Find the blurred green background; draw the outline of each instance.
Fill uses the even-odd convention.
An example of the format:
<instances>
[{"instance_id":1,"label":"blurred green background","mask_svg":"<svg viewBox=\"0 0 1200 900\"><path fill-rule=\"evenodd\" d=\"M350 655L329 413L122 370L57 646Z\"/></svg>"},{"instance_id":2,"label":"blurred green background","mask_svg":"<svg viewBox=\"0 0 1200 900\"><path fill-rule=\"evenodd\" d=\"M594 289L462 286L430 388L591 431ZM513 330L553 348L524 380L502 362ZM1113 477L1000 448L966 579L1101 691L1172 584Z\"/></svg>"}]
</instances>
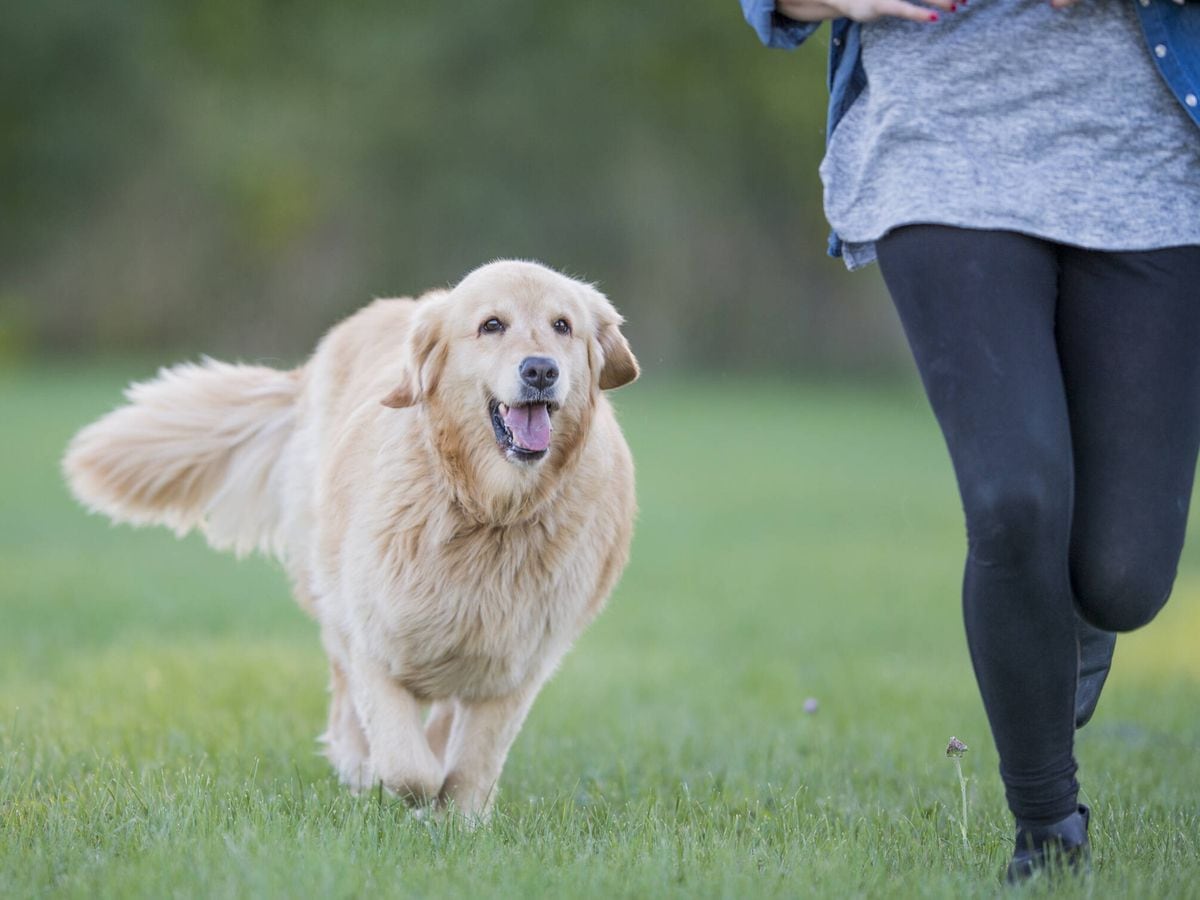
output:
<instances>
[{"instance_id":1,"label":"blurred green background","mask_svg":"<svg viewBox=\"0 0 1200 900\"><path fill-rule=\"evenodd\" d=\"M375 296L410 294L451 282L483 261L502 256L534 258L599 283L630 320L629 333L647 369L890 374L909 365L877 273L852 276L825 255L818 166L824 143L826 30L796 54L763 49L731 0L697 0L691 4L502 2L465 5L366 0L333 4L299 0L209 0L199 3L122 0L97 5L48 0L7 5L0 41L0 358L138 353L302 357L327 325Z\"/></svg>"}]
</instances>

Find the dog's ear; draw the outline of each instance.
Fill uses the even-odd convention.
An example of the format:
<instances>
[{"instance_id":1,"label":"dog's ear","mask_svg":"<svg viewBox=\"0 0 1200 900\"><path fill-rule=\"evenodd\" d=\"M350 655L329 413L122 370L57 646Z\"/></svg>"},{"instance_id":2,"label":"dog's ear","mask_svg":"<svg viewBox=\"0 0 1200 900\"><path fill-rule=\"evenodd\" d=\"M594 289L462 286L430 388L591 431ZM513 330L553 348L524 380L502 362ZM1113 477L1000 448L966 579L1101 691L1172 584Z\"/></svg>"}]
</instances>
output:
<instances>
[{"instance_id":1,"label":"dog's ear","mask_svg":"<svg viewBox=\"0 0 1200 900\"><path fill-rule=\"evenodd\" d=\"M381 402L385 406L398 409L411 407L421 402L435 389L445 355L445 348L441 341L433 310L427 307L417 309L408 341L408 358L402 372L400 382Z\"/></svg>"},{"instance_id":2,"label":"dog's ear","mask_svg":"<svg viewBox=\"0 0 1200 900\"><path fill-rule=\"evenodd\" d=\"M381 401L381 405L395 409L407 408L417 404L420 399L418 391L410 373L406 371L402 382L385 397Z\"/></svg>"},{"instance_id":3,"label":"dog's ear","mask_svg":"<svg viewBox=\"0 0 1200 900\"><path fill-rule=\"evenodd\" d=\"M620 319L603 323L599 329L598 340L601 351L602 366L600 374L599 385L602 390L618 388L634 381L640 374L639 366L626 339L619 329Z\"/></svg>"}]
</instances>

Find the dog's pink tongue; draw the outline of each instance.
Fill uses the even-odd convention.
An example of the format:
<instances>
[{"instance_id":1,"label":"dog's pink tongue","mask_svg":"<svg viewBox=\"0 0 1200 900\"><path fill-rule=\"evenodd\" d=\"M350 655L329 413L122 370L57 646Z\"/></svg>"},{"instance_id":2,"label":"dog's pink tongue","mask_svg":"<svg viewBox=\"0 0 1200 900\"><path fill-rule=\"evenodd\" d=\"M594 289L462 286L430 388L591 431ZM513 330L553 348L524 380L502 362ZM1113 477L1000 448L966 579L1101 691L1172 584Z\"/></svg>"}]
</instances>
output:
<instances>
[{"instance_id":1,"label":"dog's pink tongue","mask_svg":"<svg viewBox=\"0 0 1200 900\"><path fill-rule=\"evenodd\" d=\"M516 444L522 449L537 452L546 450L549 445L551 428L548 408L546 404L533 404L533 405L510 408L504 416L505 425L511 430Z\"/></svg>"}]
</instances>

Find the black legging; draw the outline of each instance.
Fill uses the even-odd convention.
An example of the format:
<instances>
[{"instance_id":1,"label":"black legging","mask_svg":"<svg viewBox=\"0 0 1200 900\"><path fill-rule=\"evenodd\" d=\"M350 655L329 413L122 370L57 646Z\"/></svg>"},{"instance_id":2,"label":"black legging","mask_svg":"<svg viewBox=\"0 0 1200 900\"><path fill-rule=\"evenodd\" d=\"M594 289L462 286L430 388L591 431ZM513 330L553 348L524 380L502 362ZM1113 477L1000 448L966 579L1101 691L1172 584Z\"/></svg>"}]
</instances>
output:
<instances>
[{"instance_id":1,"label":"black legging","mask_svg":"<svg viewBox=\"0 0 1200 900\"><path fill-rule=\"evenodd\" d=\"M1036 825L1058 821L1075 811L1074 702L1078 660L1074 614L1108 631L1126 631L1150 622L1168 598L1181 552L1200 439L1200 245L1133 253L1087 251L1014 233L919 225L897 229L877 243L879 261L951 455L966 516L968 537L963 606L969 649L999 756L1009 806L1020 822Z\"/></svg>"}]
</instances>

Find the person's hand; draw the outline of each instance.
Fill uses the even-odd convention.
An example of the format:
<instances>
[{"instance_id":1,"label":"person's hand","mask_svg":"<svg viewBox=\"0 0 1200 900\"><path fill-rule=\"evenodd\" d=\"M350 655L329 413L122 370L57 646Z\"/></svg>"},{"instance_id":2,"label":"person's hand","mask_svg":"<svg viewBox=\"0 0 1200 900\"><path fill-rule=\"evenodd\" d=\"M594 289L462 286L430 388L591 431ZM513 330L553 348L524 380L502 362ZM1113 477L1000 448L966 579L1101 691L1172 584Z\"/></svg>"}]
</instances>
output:
<instances>
[{"instance_id":1,"label":"person's hand","mask_svg":"<svg viewBox=\"0 0 1200 900\"><path fill-rule=\"evenodd\" d=\"M862 22L870 21L883 17L894 17L922 23L938 22L938 14L932 7L948 12L956 10L960 3L965 5L966 0L923 0L926 6L904 0L776 0L776 10L784 16L799 21L816 21L843 17ZM1069 3L1075 0L1052 0L1056 3Z\"/></svg>"},{"instance_id":2,"label":"person's hand","mask_svg":"<svg viewBox=\"0 0 1200 900\"><path fill-rule=\"evenodd\" d=\"M1064 9L1074 5L1079 1L1077 0L1050 0L1050 5L1055 9Z\"/></svg>"}]
</instances>

